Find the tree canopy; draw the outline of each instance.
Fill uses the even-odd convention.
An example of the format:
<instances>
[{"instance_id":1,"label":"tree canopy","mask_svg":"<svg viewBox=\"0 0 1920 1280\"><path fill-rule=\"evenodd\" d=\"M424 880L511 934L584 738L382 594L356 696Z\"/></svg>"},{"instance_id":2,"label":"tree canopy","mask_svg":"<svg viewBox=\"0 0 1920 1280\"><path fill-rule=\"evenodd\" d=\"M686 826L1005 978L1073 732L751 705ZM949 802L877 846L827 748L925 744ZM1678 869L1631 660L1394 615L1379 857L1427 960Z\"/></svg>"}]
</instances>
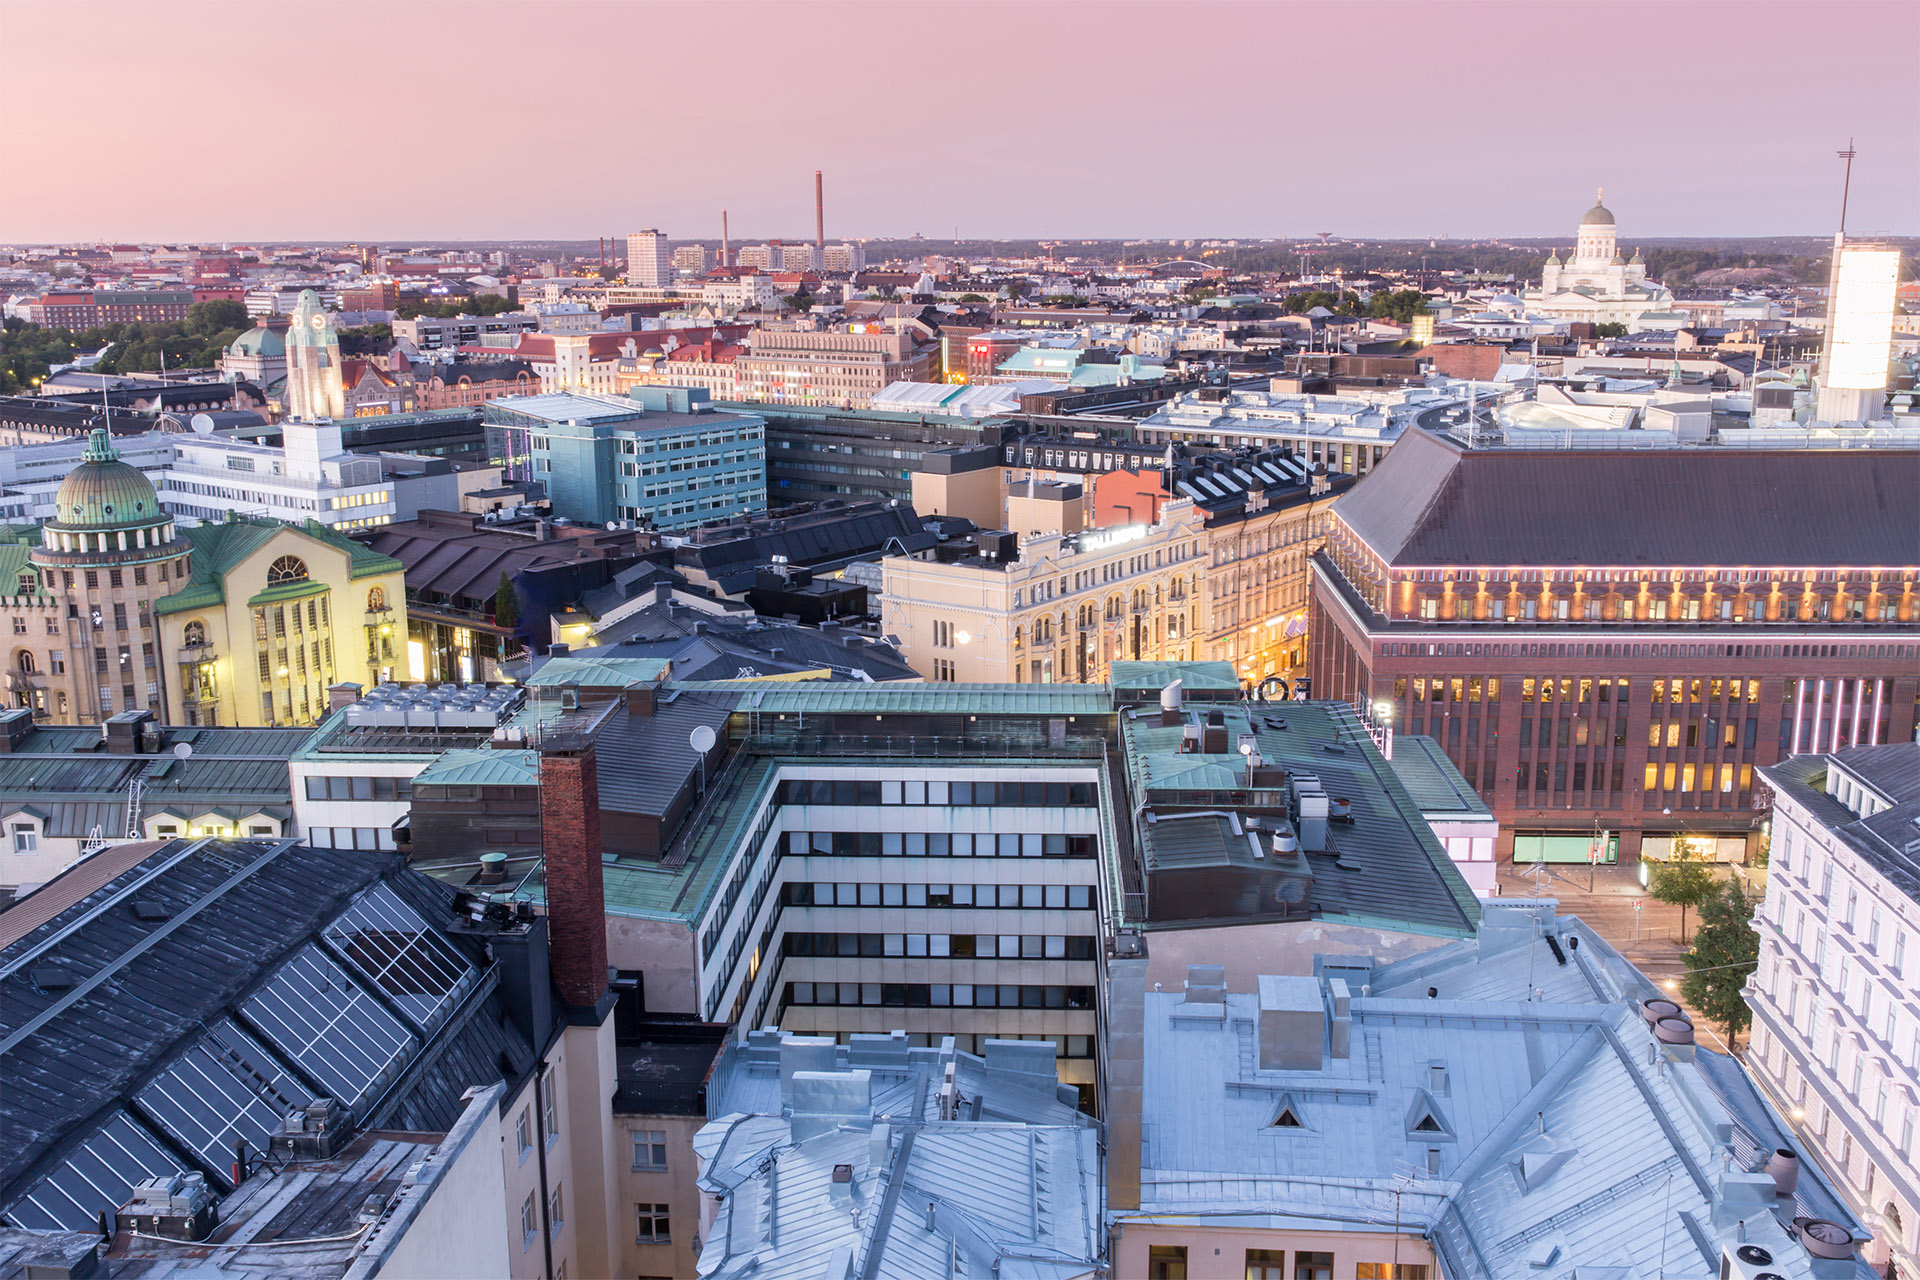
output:
<instances>
[{"instance_id":1,"label":"tree canopy","mask_svg":"<svg viewBox=\"0 0 1920 1280\"><path fill-rule=\"evenodd\" d=\"M489 316L500 314L515 309L515 304L512 300L492 294L478 294L440 303L417 298L403 299L396 310L396 317L406 319L421 317L452 319L462 315Z\"/></svg>"},{"instance_id":2,"label":"tree canopy","mask_svg":"<svg viewBox=\"0 0 1920 1280\"><path fill-rule=\"evenodd\" d=\"M519 604L512 580L504 569L499 573L493 605L494 622L499 626L513 628L517 627L520 619Z\"/></svg>"},{"instance_id":3,"label":"tree canopy","mask_svg":"<svg viewBox=\"0 0 1920 1280\"><path fill-rule=\"evenodd\" d=\"M1686 942L1688 908L1698 908L1716 891L1717 878L1710 865L1689 851L1676 839L1675 853L1668 861L1654 863L1648 891L1658 900L1681 907L1681 942Z\"/></svg>"},{"instance_id":4,"label":"tree canopy","mask_svg":"<svg viewBox=\"0 0 1920 1280\"><path fill-rule=\"evenodd\" d=\"M1691 950L1683 958L1688 971L1681 983L1681 993L1696 1010L1723 1029L1730 1047L1736 1036L1751 1024L1752 1013L1741 990L1757 966L1760 939L1750 923L1754 907L1737 876L1715 882L1710 892L1699 901L1700 925Z\"/></svg>"},{"instance_id":5,"label":"tree canopy","mask_svg":"<svg viewBox=\"0 0 1920 1280\"><path fill-rule=\"evenodd\" d=\"M52 366L71 363L77 355L89 354L111 343L111 348L94 369L102 373L150 372L165 369L210 368L225 347L238 337L247 320L242 309L239 323L222 329L193 331L194 313L202 307L237 307L237 303L195 303L186 322L118 322L79 331L33 325L9 318L0 339L0 393L15 394L30 390L50 373ZM203 326L232 316L228 311L202 311L196 321Z\"/></svg>"},{"instance_id":6,"label":"tree canopy","mask_svg":"<svg viewBox=\"0 0 1920 1280\"><path fill-rule=\"evenodd\" d=\"M1413 318L1424 310L1427 300L1426 295L1417 288L1397 291L1373 293L1368 301L1367 312L1371 317L1391 319L1402 324L1410 323Z\"/></svg>"}]
</instances>

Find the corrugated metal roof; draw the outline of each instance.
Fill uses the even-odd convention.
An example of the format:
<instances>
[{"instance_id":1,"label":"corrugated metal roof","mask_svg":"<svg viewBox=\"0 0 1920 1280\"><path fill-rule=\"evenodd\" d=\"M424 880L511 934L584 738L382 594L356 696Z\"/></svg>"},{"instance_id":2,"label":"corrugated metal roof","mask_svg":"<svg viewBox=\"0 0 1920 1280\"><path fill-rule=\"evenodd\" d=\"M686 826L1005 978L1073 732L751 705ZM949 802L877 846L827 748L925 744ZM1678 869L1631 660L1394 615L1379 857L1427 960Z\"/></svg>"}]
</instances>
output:
<instances>
[{"instance_id":1,"label":"corrugated metal roof","mask_svg":"<svg viewBox=\"0 0 1920 1280\"><path fill-rule=\"evenodd\" d=\"M575 654L566 654L548 659L526 682L530 688L572 683L588 687L622 687L659 680L666 674L669 664L665 659L620 657L606 658Z\"/></svg>"},{"instance_id":2,"label":"corrugated metal roof","mask_svg":"<svg viewBox=\"0 0 1920 1280\"><path fill-rule=\"evenodd\" d=\"M1222 661L1187 662L1116 661L1110 667L1110 684L1114 689L1129 690L1160 689L1177 678L1185 690L1239 690L1241 684L1231 663Z\"/></svg>"}]
</instances>

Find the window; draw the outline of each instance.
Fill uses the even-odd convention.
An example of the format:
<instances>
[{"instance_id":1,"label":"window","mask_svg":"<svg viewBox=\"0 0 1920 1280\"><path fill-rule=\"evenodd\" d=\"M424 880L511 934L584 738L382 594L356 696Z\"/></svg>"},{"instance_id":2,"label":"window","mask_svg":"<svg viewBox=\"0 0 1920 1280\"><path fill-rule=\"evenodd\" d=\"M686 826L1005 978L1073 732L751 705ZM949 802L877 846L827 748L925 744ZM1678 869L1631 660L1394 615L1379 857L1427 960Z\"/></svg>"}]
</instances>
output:
<instances>
[{"instance_id":1,"label":"window","mask_svg":"<svg viewBox=\"0 0 1920 1280\"><path fill-rule=\"evenodd\" d=\"M522 1206L521 1222L523 1235L523 1252L529 1247L538 1233L537 1213L535 1193L529 1192Z\"/></svg>"},{"instance_id":2,"label":"window","mask_svg":"<svg viewBox=\"0 0 1920 1280\"><path fill-rule=\"evenodd\" d=\"M632 1169L637 1170L663 1170L667 1169L666 1136L664 1131L633 1131L633 1154Z\"/></svg>"},{"instance_id":3,"label":"window","mask_svg":"<svg viewBox=\"0 0 1920 1280\"><path fill-rule=\"evenodd\" d=\"M369 589L367 599L367 612L378 612L386 608L385 594L383 588L376 585Z\"/></svg>"},{"instance_id":4,"label":"window","mask_svg":"<svg viewBox=\"0 0 1920 1280\"><path fill-rule=\"evenodd\" d=\"M550 1067L545 1074L543 1089L542 1116L545 1128L546 1145L550 1148L558 1139L557 1104L555 1093L555 1073Z\"/></svg>"},{"instance_id":5,"label":"window","mask_svg":"<svg viewBox=\"0 0 1920 1280\"><path fill-rule=\"evenodd\" d=\"M1429 1268L1424 1264L1363 1263L1356 1264L1356 1280L1428 1280Z\"/></svg>"},{"instance_id":6,"label":"window","mask_svg":"<svg viewBox=\"0 0 1920 1280\"><path fill-rule=\"evenodd\" d=\"M523 1163L532 1149L531 1126L531 1108L523 1108L516 1121L516 1134L518 1158Z\"/></svg>"},{"instance_id":7,"label":"window","mask_svg":"<svg viewBox=\"0 0 1920 1280\"><path fill-rule=\"evenodd\" d=\"M1295 1261L1294 1280L1332 1280L1333 1254L1329 1252L1295 1251Z\"/></svg>"},{"instance_id":8,"label":"window","mask_svg":"<svg viewBox=\"0 0 1920 1280\"><path fill-rule=\"evenodd\" d=\"M1284 1280L1284 1250L1250 1249L1245 1252L1245 1280Z\"/></svg>"},{"instance_id":9,"label":"window","mask_svg":"<svg viewBox=\"0 0 1920 1280\"><path fill-rule=\"evenodd\" d=\"M550 1237L557 1234L564 1224L563 1201L563 1184L555 1183L549 1198L549 1214L548 1229Z\"/></svg>"},{"instance_id":10,"label":"window","mask_svg":"<svg viewBox=\"0 0 1920 1280\"><path fill-rule=\"evenodd\" d=\"M271 562L267 572L268 586L306 581L310 578L307 567L302 560L294 556L282 556Z\"/></svg>"},{"instance_id":11,"label":"window","mask_svg":"<svg viewBox=\"0 0 1920 1280\"><path fill-rule=\"evenodd\" d=\"M20 854L31 854L37 852L37 829L32 823L12 823L11 830L13 852Z\"/></svg>"},{"instance_id":12,"label":"window","mask_svg":"<svg viewBox=\"0 0 1920 1280\"><path fill-rule=\"evenodd\" d=\"M1149 1280L1187 1280L1187 1247L1155 1245L1149 1247Z\"/></svg>"},{"instance_id":13,"label":"window","mask_svg":"<svg viewBox=\"0 0 1920 1280\"><path fill-rule=\"evenodd\" d=\"M661 1244L670 1243L669 1206L665 1204L651 1203L636 1204L637 1229L635 1242L645 1244Z\"/></svg>"}]
</instances>

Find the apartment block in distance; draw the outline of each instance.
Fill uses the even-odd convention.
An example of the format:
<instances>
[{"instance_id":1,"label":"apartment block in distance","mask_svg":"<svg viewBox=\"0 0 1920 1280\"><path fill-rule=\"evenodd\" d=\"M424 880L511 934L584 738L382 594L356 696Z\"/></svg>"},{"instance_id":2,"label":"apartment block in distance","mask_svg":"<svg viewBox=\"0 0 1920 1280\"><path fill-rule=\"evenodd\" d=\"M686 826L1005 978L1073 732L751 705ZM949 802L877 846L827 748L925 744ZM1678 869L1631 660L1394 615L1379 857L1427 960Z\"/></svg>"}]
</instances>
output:
<instances>
[{"instance_id":1,"label":"apartment block in distance","mask_svg":"<svg viewBox=\"0 0 1920 1280\"><path fill-rule=\"evenodd\" d=\"M1920 504L1920 452L1909 450L1618 450L1470 448L1419 429L1407 432L1367 482L1336 504L1326 550L1314 559L1311 672L1316 695L1361 702L1401 730L1433 736L1501 817L1503 850L1519 860L1580 861L1670 853L1675 839L1720 860L1744 860L1757 846L1765 814L1755 806L1756 771L1790 755L1911 739L1920 679Z\"/></svg>"},{"instance_id":2,"label":"apartment block in distance","mask_svg":"<svg viewBox=\"0 0 1920 1280\"><path fill-rule=\"evenodd\" d=\"M909 331L875 332L754 330L750 337L750 351L737 361L737 395L748 400L863 409L890 384L903 381L932 381L938 368L939 344L919 341Z\"/></svg>"}]
</instances>

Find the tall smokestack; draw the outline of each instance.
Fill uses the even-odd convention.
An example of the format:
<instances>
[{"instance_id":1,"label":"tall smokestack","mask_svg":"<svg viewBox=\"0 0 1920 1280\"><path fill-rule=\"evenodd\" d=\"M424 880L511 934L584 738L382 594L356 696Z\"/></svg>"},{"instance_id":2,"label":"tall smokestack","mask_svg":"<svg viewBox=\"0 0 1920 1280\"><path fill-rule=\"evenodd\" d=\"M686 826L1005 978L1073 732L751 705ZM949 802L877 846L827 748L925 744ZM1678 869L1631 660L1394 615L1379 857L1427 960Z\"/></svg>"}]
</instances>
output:
<instances>
[{"instance_id":1,"label":"tall smokestack","mask_svg":"<svg viewBox=\"0 0 1920 1280\"><path fill-rule=\"evenodd\" d=\"M720 266L724 268L731 265L728 223L728 210L722 209L722 241Z\"/></svg>"},{"instance_id":2,"label":"tall smokestack","mask_svg":"<svg viewBox=\"0 0 1920 1280\"><path fill-rule=\"evenodd\" d=\"M824 214L823 181L822 172L817 170L815 175L816 183L816 246L823 254L824 248Z\"/></svg>"}]
</instances>

